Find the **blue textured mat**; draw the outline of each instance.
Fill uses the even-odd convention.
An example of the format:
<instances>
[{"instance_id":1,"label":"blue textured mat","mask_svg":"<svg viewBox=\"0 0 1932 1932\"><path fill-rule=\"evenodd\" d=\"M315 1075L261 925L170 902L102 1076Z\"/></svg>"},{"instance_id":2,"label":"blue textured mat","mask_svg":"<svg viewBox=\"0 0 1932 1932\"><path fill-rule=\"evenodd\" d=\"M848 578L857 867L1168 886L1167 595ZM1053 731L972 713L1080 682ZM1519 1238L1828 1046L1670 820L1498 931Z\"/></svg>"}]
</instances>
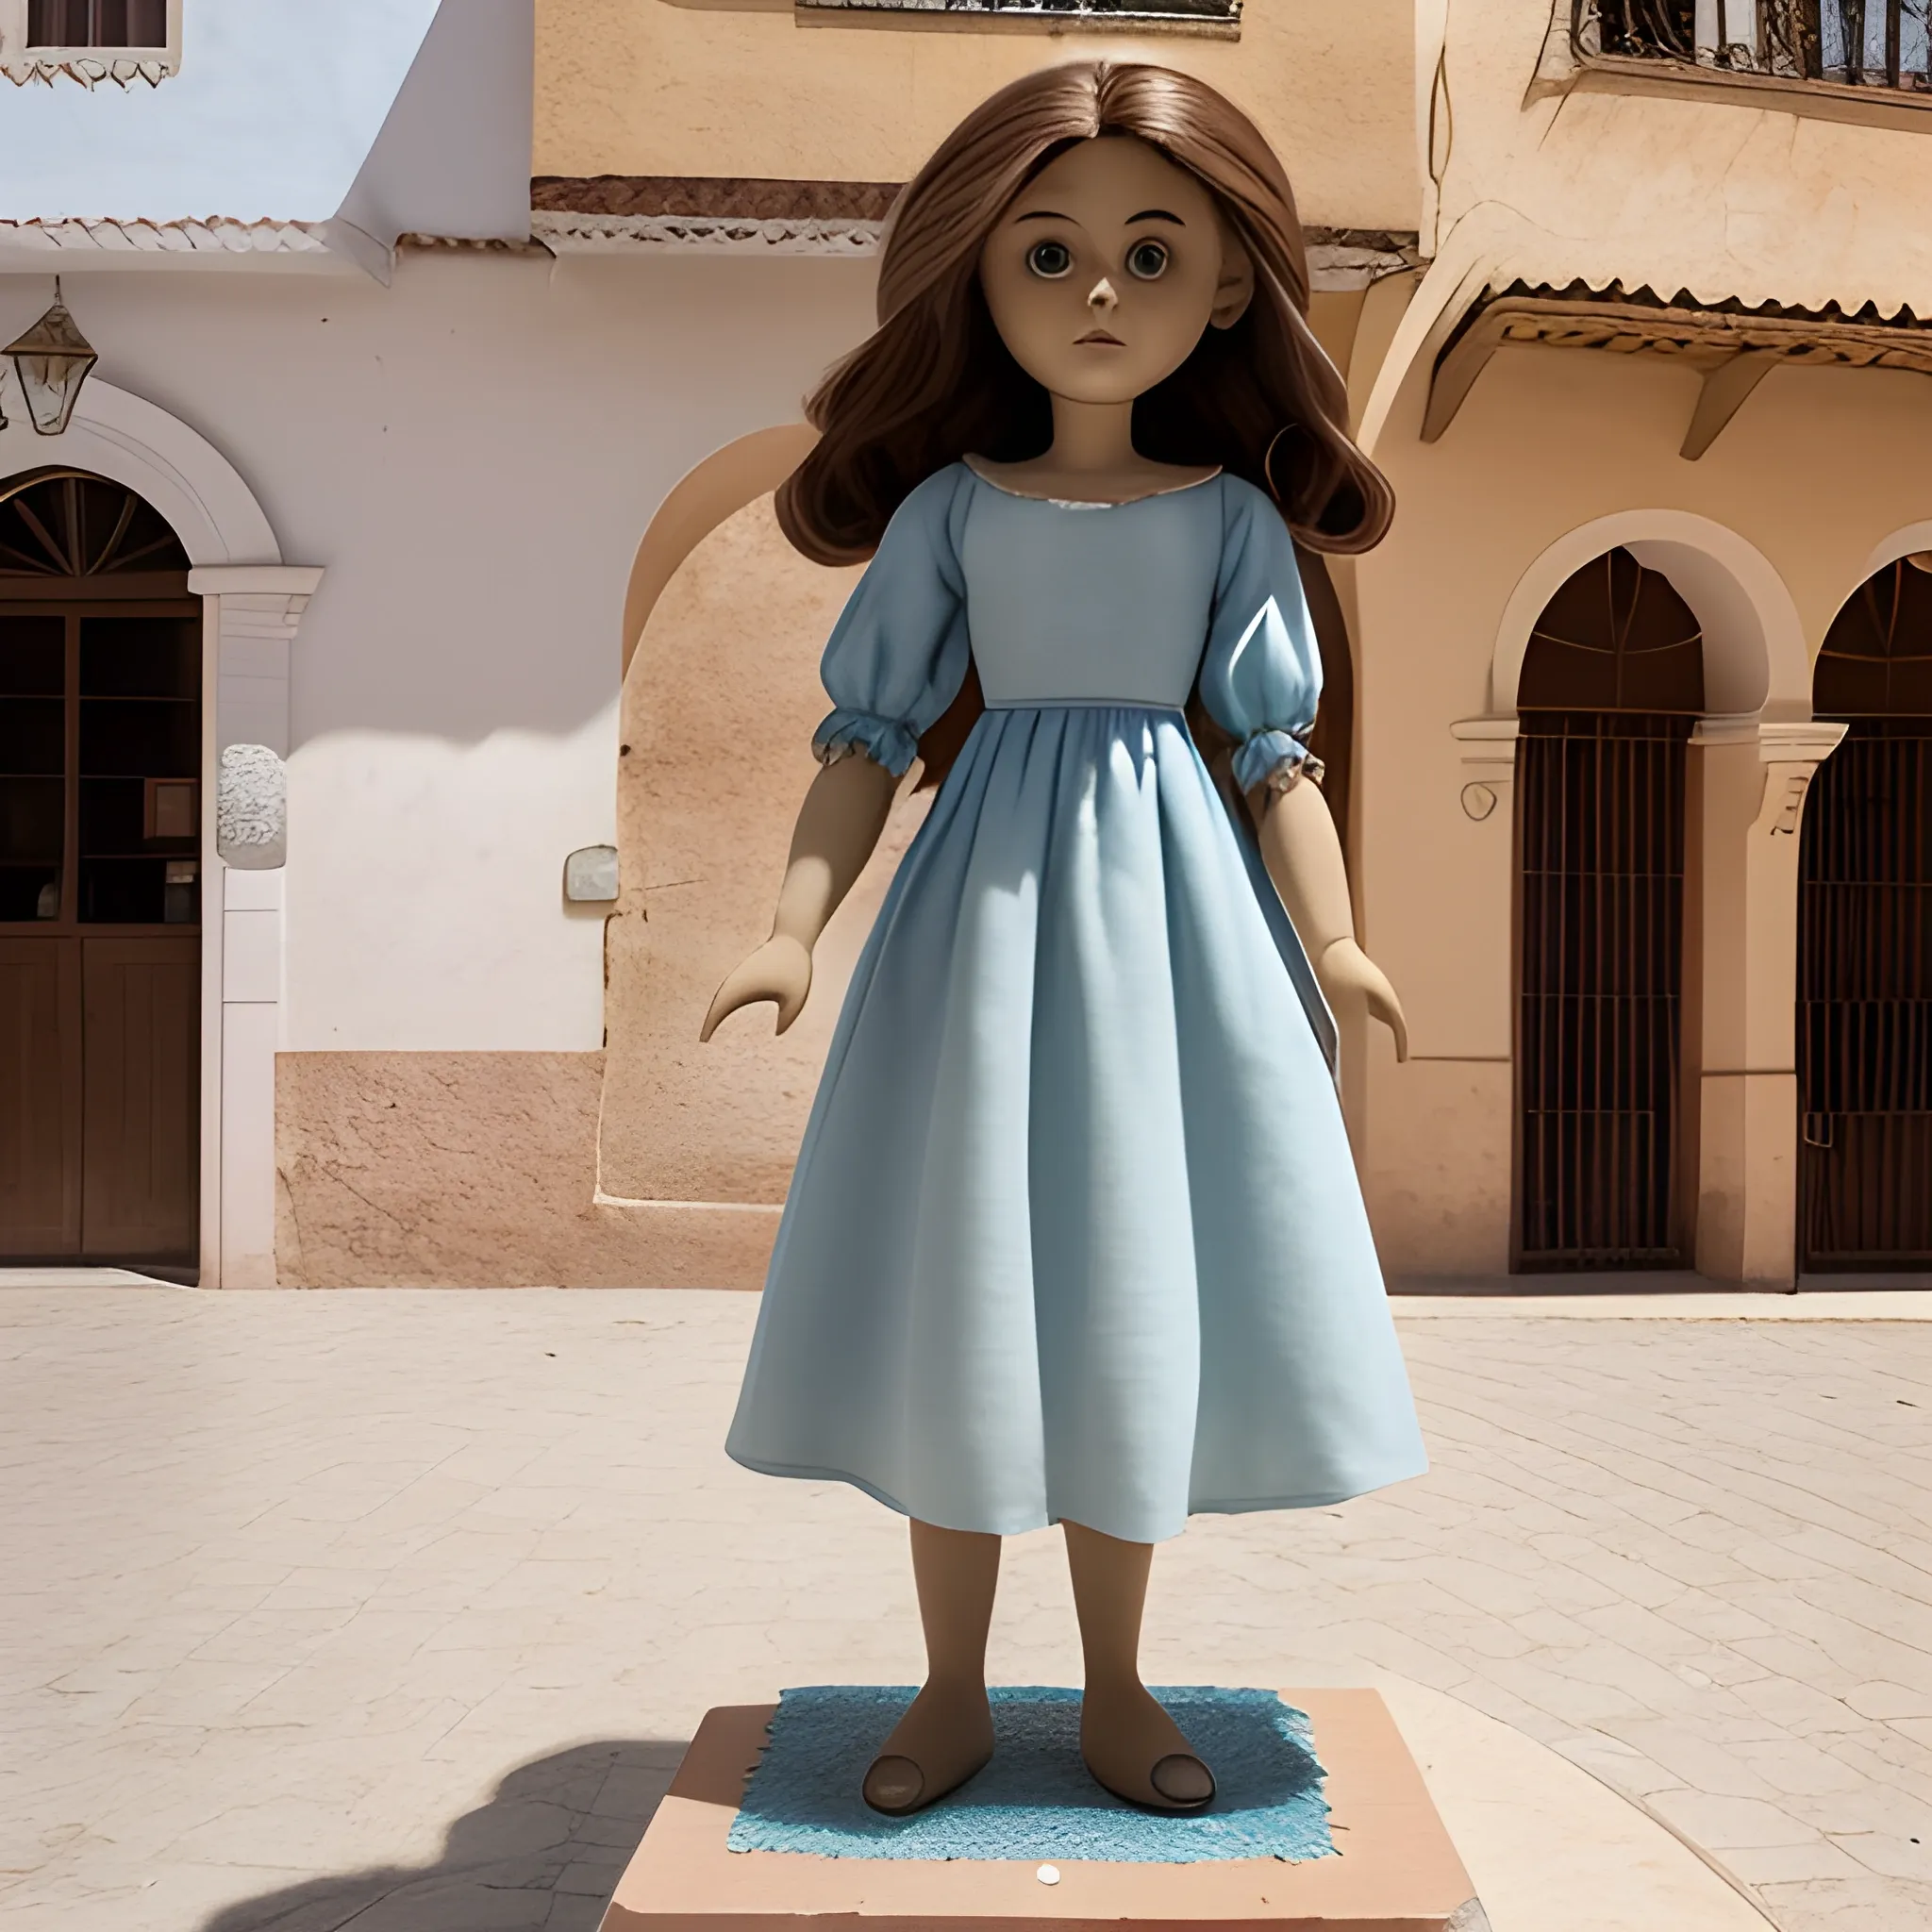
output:
<instances>
[{"instance_id":1,"label":"blue textured mat","mask_svg":"<svg viewBox=\"0 0 1932 1932\"><path fill-rule=\"evenodd\" d=\"M1298 1861L1335 1853L1308 1719L1269 1690L1184 1687L1155 1690L1216 1775L1219 1795L1208 1811L1184 1818L1146 1813L1114 1799L1092 1781L1078 1754L1079 1692L1057 1688L999 1688L991 1691L997 1752L991 1763L958 1791L908 1820L886 1819L866 1807L859 1793L864 1772L914 1694L909 1687L823 1686L786 1690L727 1839L731 1851L774 1851L857 1858L1062 1860L1180 1863L1269 1857Z\"/></svg>"}]
</instances>

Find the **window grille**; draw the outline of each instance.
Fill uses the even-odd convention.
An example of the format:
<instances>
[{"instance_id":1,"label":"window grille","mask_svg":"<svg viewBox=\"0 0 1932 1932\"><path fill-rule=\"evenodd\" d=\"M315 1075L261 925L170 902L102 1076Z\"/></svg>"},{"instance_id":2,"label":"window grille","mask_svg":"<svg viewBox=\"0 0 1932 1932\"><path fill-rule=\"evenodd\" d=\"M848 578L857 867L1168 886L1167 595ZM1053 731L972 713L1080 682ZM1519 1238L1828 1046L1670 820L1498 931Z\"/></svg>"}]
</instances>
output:
<instances>
[{"instance_id":1,"label":"window grille","mask_svg":"<svg viewBox=\"0 0 1932 1932\"><path fill-rule=\"evenodd\" d=\"M30 48L160 49L168 44L167 0L29 0L26 41Z\"/></svg>"},{"instance_id":2,"label":"window grille","mask_svg":"<svg viewBox=\"0 0 1932 1932\"><path fill-rule=\"evenodd\" d=\"M1928 0L1574 0L1573 40L1579 57L1607 56L1856 86L1922 92L1932 88L1928 52Z\"/></svg>"},{"instance_id":3,"label":"window grille","mask_svg":"<svg viewBox=\"0 0 1932 1932\"><path fill-rule=\"evenodd\" d=\"M91 89L108 80L125 88L142 82L154 86L179 70L184 0L0 0L0 75L16 85L69 78Z\"/></svg>"}]
</instances>

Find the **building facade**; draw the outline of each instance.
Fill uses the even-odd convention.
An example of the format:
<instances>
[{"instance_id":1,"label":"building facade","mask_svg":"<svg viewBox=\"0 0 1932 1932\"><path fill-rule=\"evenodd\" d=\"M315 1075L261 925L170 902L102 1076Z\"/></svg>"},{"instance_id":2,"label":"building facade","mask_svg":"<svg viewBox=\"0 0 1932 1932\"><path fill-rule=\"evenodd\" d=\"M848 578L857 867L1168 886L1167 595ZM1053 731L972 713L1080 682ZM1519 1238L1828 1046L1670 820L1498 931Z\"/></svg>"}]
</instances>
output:
<instances>
[{"instance_id":1,"label":"building facade","mask_svg":"<svg viewBox=\"0 0 1932 1932\"><path fill-rule=\"evenodd\" d=\"M1317 332L1347 378L1358 437L1396 486L1397 525L1375 553L1329 566L1327 749L1366 942L1406 999L1412 1057L1344 1013L1344 1103L1386 1265L1395 1278L1668 1269L1753 1284L1932 1261L1925 888L1932 522L1927 76L1923 23L1875 4L1855 46L1833 7L1385 0L1324 11L1272 0L1022 6L762 0L364 0L321 38L293 0L187 0L93 11L34 3L1 14L0 333L22 341L59 296L93 363L60 429L26 349L0 372L0 1257L169 1265L227 1286L513 1282L756 1285L850 959L923 806L905 795L880 856L827 936L812 1006L781 1041L757 1011L695 1042L710 988L767 921L819 710L816 653L853 575L804 564L776 534L770 493L808 444L799 399L870 326L874 249L895 188L974 101L1030 66L1101 52L1185 66L1247 108L1288 162L1310 240Z\"/></svg>"}]
</instances>

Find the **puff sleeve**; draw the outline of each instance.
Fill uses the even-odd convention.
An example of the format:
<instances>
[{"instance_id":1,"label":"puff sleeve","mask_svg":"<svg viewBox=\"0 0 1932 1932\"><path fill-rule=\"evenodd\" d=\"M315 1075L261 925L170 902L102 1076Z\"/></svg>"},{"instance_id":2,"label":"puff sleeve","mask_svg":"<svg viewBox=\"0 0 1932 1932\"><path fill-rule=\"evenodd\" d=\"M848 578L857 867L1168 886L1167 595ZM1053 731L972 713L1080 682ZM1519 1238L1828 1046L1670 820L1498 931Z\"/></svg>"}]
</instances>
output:
<instances>
[{"instance_id":1,"label":"puff sleeve","mask_svg":"<svg viewBox=\"0 0 1932 1932\"><path fill-rule=\"evenodd\" d=\"M1235 478L1226 479L1223 551L1200 680L1200 693L1209 714L1238 741L1232 774L1243 792L1261 785L1280 791L1294 783L1308 761L1307 736L1313 726L1322 683L1320 657L1290 533L1273 501L1253 486Z\"/></svg>"},{"instance_id":2,"label":"puff sleeve","mask_svg":"<svg viewBox=\"0 0 1932 1932\"><path fill-rule=\"evenodd\" d=\"M860 752L895 775L903 774L916 756L919 737L942 715L964 683L970 658L963 577L958 559L958 523L963 513L962 465L937 472L910 492L894 514L873 558L835 625L821 661L822 681L835 708L814 733L813 751L823 764Z\"/></svg>"}]
</instances>

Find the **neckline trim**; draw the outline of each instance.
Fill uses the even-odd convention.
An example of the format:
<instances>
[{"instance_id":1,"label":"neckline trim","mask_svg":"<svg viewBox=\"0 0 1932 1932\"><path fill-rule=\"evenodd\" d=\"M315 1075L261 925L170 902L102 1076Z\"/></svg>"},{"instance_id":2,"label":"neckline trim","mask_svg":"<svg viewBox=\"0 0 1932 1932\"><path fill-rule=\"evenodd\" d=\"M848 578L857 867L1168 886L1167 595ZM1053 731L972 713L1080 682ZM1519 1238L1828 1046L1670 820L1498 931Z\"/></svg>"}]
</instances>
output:
<instances>
[{"instance_id":1,"label":"neckline trim","mask_svg":"<svg viewBox=\"0 0 1932 1932\"><path fill-rule=\"evenodd\" d=\"M988 475L970 455L960 458L962 464L975 478L1001 493L1022 501L1043 503L1054 507L1081 510L1095 510L1122 508L1202 488L1222 478L1225 466L1216 466L1209 474L1191 482L1172 485L1125 499L1072 499L1020 491Z\"/></svg>"}]
</instances>

